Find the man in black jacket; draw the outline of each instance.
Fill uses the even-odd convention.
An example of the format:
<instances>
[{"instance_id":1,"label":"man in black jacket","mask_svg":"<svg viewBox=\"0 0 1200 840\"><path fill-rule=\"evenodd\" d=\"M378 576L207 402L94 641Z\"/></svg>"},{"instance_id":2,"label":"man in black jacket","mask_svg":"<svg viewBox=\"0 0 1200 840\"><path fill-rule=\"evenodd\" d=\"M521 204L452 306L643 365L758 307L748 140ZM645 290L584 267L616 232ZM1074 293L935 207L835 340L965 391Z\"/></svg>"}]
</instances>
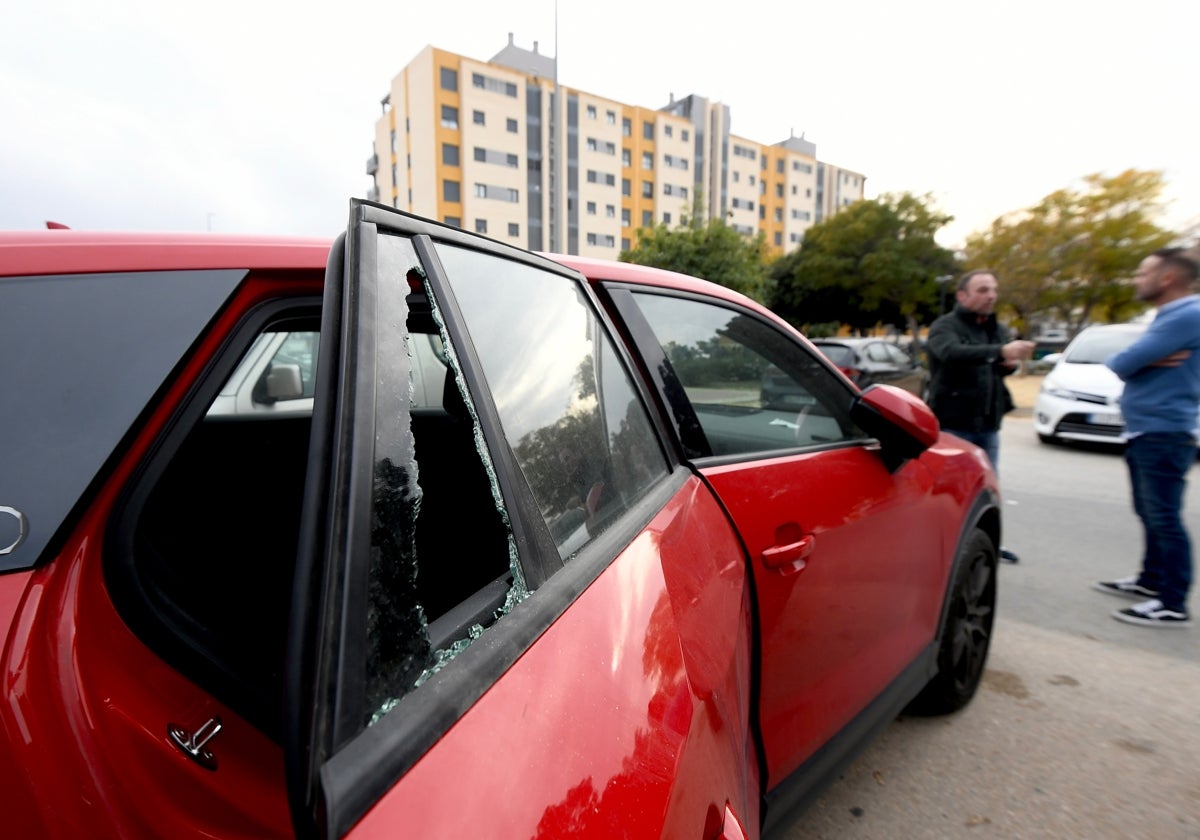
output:
<instances>
[{"instance_id":1,"label":"man in black jacket","mask_svg":"<svg viewBox=\"0 0 1200 840\"><path fill-rule=\"evenodd\" d=\"M987 453L994 469L998 472L999 430L1003 416L1013 409L1013 401L1003 379L1017 368L1021 360L1031 358L1035 342L1013 339L1008 329L997 322L994 310L997 298L997 280L991 271L983 269L966 273L958 282L955 309L939 318L930 326L927 341L931 378L928 401L943 429L979 446ZM1015 561L1015 556L1003 550L1005 558Z\"/></svg>"}]
</instances>

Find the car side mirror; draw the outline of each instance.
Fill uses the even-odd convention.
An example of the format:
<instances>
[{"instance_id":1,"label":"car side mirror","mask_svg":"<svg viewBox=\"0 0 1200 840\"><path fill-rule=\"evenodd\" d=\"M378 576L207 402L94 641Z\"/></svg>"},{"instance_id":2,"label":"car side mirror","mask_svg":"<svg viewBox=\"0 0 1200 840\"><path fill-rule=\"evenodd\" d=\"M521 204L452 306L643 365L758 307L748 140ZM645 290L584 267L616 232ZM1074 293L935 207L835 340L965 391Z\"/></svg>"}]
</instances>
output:
<instances>
[{"instance_id":1,"label":"car side mirror","mask_svg":"<svg viewBox=\"0 0 1200 840\"><path fill-rule=\"evenodd\" d=\"M265 378L267 399L271 404L278 401L298 399L303 396L303 386L300 366L296 364L282 364L274 363L270 368Z\"/></svg>"},{"instance_id":2,"label":"car side mirror","mask_svg":"<svg viewBox=\"0 0 1200 840\"><path fill-rule=\"evenodd\" d=\"M898 468L904 461L917 457L937 441L940 433L940 424L928 405L916 396L898 387L884 384L874 384L855 397L850 413L851 419L863 430L880 441L890 469Z\"/></svg>"}]
</instances>

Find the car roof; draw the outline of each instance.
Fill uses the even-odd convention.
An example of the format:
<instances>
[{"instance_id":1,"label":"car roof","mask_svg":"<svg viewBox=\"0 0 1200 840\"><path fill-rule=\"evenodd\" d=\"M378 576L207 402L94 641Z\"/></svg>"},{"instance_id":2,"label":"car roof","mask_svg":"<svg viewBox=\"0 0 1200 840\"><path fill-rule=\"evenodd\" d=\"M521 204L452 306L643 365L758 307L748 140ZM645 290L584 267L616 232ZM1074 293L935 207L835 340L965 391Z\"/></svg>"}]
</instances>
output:
<instances>
[{"instance_id":1,"label":"car roof","mask_svg":"<svg viewBox=\"0 0 1200 840\"><path fill-rule=\"evenodd\" d=\"M831 345L836 344L854 347L858 347L868 343L874 342L887 341L887 339L880 337L835 337L833 338L820 338L812 339L813 343L818 345L825 344Z\"/></svg>"},{"instance_id":2,"label":"car roof","mask_svg":"<svg viewBox=\"0 0 1200 840\"><path fill-rule=\"evenodd\" d=\"M74 273L97 273L127 271L244 268L281 268L324 269L333 239L275 236L253 236L205 233L127 232L107 232L64 230L0 231L0 272L7 276Z\"/></svg>"},{"instance_id":3,"label":"car roof","mask_svg":"<svg viewBox=\"0 0 1200 840\"><path fill-rule=\"evenodd\" d=\"M1142 332L1147 328L1147 324L1130 322L1110 324L1096 324L1085 327L1078 335L1081 335L1086 332L1098 331L1129 332Z\"/></svg>"},{"instance_id":4,"label":"car roof","mask_svg":"<svg viewBox=\"0 0 1200 840\"><path fill-rule=\"evenodd\" d=\"M274 235L267 236L183 232L131 232L54 229L46 230L0 231L0 276L25 276L57 274L163 270L238 269L305 269L324 270L333 238ZM543 252L544 257L582 274L590 282L621 282L701 294L735 303L763 314L779 323L786 323L757 302L727 287L688 275L654 267L602 259Z\"/></svg>"}]
</instances>

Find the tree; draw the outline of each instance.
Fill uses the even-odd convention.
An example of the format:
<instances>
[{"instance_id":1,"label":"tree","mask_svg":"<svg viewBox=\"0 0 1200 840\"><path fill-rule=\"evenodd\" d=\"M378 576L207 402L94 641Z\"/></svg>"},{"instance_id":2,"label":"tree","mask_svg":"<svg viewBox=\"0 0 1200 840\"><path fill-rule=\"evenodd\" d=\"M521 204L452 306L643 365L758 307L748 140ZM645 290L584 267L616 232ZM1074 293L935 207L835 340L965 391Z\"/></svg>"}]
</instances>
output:
<instances>
[{"instance_id":1,"label":"tree","mask_svg":"<svg viewBox=\"0 0 1200 840\"><path fill-rule=\"evenodd\" d=\"M936 313L939 293L936 277L956 271L955 255L935 242L934 235L953 218L933 210L931 198L905 193L856 202L809 229L799 250L780 258L770 269L774 293L769 305L798 327L837 320L858 328L871 328L882 322L910 329L915 336L920 317Z\"/></svg>"},{"instance_id":2,"label":"tree","mask_svg":"<svg viewBox=\"0 0 1200 840\"><path fill-rule=\"evenodd\" d=\"M997 219L990 228L967 239L967 267L987 267L995 271L1002 284L1002 304L1015 312L1018 329L1039 313L1050 312L1067 323L1072 335L1091 319L1125 320L1138 309L1128 279L1143 257L1177 238L1153 222L1163 209L1159 201L1164 184L1161 172L1130 169L1110 178L1098 173L1084 177L1081 189L1062 189L1050 194L1033 207Z\"/></svg>"},{"instance_id":3,"label":"tree","mask_svg":"<svg viewBox=\"0 0 1200 840\"><path fill-rule=\"evenodd\" d=\"M714 219L702 224L694 213L690 218L685 218L683 226L673 229L664 224L638 231L638 242L633 249L621 252L618 259L626 262L657 267L688 274L714 282L744 294L762 303L766 302L768 295L765 236L760 232L752 239L745 238L722 220Z\"/></svg>"}]
</instances>

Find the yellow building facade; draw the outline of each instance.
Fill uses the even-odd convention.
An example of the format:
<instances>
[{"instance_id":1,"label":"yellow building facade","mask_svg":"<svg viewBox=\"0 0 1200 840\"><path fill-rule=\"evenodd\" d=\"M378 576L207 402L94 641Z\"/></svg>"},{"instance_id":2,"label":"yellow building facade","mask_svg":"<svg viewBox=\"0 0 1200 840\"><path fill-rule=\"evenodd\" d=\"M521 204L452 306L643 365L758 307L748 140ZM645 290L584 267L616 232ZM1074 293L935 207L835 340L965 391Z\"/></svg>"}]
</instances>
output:
<instances>
[{"instance_id":1,"label":"yellow building facade","mask_svg":"<svg viewBox=\"0 0 1200 840\"><path fill-rule=\"evenodd\" d=\"M778 254L798 248L808 227L865 195L865 176L818 161L815 145L800 136L770 145L731 134L729 106L693 95L656 109L622 103L558 83L554 59L516 46L510 33L508 46L487 62L427 46L392 81L375 128L374 150L367 164L369 199L534 250L610 258L636 245L638 231L664 224L672 228L693 219L721 218L747 237L762 233L769 249Z\"/></svg>"}]
</instances>

